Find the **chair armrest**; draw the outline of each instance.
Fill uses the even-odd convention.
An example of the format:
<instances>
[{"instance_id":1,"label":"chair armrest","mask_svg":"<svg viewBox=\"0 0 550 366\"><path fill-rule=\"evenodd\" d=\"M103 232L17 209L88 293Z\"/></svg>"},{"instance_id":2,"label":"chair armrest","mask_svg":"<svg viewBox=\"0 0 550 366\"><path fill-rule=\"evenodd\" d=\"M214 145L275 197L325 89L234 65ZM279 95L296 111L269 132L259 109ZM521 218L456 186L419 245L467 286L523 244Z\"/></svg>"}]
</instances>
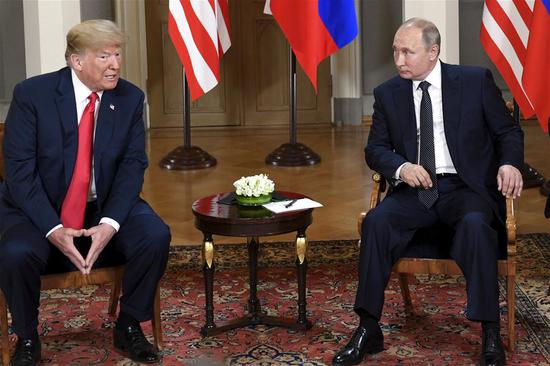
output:
<instances>
[{"instance_id":1,"label":"chair armrest","mask_svg":"<svg viewBox=\"0 0 550 366\"><path fill-rule=\"evenodd\" d=\"M369 210L372 209L378 205L381 199L381 195L386 189L386 182L382 175L376 172L372 175L373 185L370 200ZM358 217L357 227L358 229L359 235L361 235L362 222L368 212L361 212Z\"/></svg>"},{"instance_id":2,"label":"chair armrest","mask_svg":"<svg viewBox=\"0 0 550 366\"><path fill-rule=\"evenodd\" d=\"M376 207L379 203L381 199L381 195L386 189L386 182L384 178L380 174L375 172L372 177L373 183L373 188L371 194L370 205L369 209Z\"/></svg>"}]
</instances>

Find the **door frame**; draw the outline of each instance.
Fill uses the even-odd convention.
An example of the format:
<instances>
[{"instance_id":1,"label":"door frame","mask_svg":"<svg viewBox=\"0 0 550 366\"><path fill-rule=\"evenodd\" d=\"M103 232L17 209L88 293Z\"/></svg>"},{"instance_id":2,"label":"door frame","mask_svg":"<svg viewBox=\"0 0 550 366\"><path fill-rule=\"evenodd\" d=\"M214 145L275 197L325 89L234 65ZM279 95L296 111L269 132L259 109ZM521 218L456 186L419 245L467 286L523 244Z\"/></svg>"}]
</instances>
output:
<instances>
[{"instance_id":1,"label":"door frame","mask_svg":"<svg viewBox=\"0 0 550 366\"><path fill-rule=\"evenodd\" d=\"M145 0L132 1L122 0L114 0L114 5L115 21L127 37L127 41L123 51L123 55L124 65L121 72L122 77L137 85L145 93L144 110L144 116L145 126L148 130L150 126L148 94L147 81L148 77L147 72L147 57Z\"/></svg>"}]
</instances>

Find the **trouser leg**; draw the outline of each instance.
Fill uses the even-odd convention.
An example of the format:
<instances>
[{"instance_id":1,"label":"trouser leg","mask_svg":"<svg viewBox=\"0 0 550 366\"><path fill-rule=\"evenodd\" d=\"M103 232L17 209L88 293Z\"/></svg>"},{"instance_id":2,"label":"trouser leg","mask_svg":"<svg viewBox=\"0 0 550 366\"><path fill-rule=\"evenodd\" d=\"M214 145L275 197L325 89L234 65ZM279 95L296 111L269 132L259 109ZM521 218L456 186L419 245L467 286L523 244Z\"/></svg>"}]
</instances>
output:
<instances>
[{"instance_id":1,"label":"trouser leg","mask_svg":"<svg viewBox=\"0 0 550 366\"><path fill-rule=\"evenodd\" d=\"M465 215L461 221L456 227L456 232L451 253L463 272L467 282L467 309L466 314L469 319L483 321L497 321L499 317L498 293L497 242L497 235L494 229L483 219L479 213L470 213Z\"/></svg>"},{"instance_id":2,"label":"trouser leg","mask_svg":"<svg viewBox=\"0 0 550 366\"><path fill-rule=\"evenodd\" d=\"M12 327L17 336L24 339L36 337L38 322L38 314L40 295L40 275L44 272L50 252L50 245L46 238L30 223L23 223L10 228L0 236L0 284L12 316Z\"/></svg>"},{"instance_id":3,"label":"trouser leg","mask_svg":"<svg viewBox=\"0 0 550 366\"><path fill-rule=\"evenodd\" d=\"M354 310L359 314L366 312L375 318L380 319L384 302L384 292L390 277L393 264L403 255L407 245L411 240L417 229L432 225L436 220L435 211L426 209L418 200L416 190L404 187L386 198L375 208L368 213L362 224L362 229L359 268L359 279Z\"/></svg>"},{"instance_id":4,"label":"trouser leg","mask_svg":"<svg viewBox=\"0 0 550 366\"><path fill-rule=\"evenodd\" d=\"M457 185L451 182L452 195L444 196L443 201L438 207L441 213L441 220L453 228L455 232L451 254L461 269L465 277L467 286L467 307L466 314L468 319L480 321L498 321L499 317L498 290L498 269L497 265L498 253L498 238L497 231L493 228L495 217L492 208L487 201L464 185ZM443 189L445 189L445 182L443 182Z\"/></svg>"},{"instance_id":5,"label":"trouser leg","mask_svg":"<svg viewBox=\"0 0 550 366\"><path fill-rule=\"evenodd\" d=\"M159 281L164 273L167 264L169 247L171 238L168 226L155 214L141 214L129 218L120 229L113 239L112 243L125 259L125 269L122 284L121 310L140 321L150 320L153 315L153 307L155 292Z\"/></svg>"}]
</instances>

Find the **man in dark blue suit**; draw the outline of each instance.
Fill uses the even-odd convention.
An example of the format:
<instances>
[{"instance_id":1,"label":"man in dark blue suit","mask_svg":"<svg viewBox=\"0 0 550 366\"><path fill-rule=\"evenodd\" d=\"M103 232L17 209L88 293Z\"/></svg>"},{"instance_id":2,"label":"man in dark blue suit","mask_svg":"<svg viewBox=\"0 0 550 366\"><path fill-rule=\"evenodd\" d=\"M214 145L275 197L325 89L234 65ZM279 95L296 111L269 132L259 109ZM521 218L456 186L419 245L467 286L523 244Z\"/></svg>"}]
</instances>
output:
<instances>
[{"instance_id":1,"label":"man in dark blue suit","mask_svg":"<svg viewBox=\"0 0 550 366\"><path fill-rule=\"evenodd\" d=\"M120 78L121 52L125 37L113 22L105 20L92 20L76 25L67 34L66 62L69 66L58 71L28 79L17 85L5 125L4 154L6 169L5 181L0 184L0 283L12 315L12 326L19 339L11 361L11 365L35 365L40 359L40 343L37 329L40 292L40 275L54 267L55 271L78 270L87 275L92 268L106 264L116 255L125 263L119 314L114 331L114 345L135 361L153 363L159 360L159 353L144 337L139 323L152 318L154 296L158 282L165 271L170 241L170 229L140 196L147 162L145 150L143 111L144 94L135 86ZM83 126L87 126L87 136Z\"/></svg>"},{"instance_id":2,"label":"man in dark blue suit","mask_svg":"<svg viewBox=\"0 0 550 366\"><path fill-rule=\"evenodd\" d=\"M388 282L393 264L403 255L405 249L418 229L441 223L455 230L451 254L463 271L467 282L467 319L482 322L481 365L501 365L505 363L505 355L500 338L497 272L498 233L503 227L502 217L505 197L520 196L523 184L519 168L523 161L523 133L508 113L490 72L484 69L445 64L439 61L440 35L434 23L414 17L406 22L396 32L393 47L394 59L399 75L382 84L373 91L375 97L373 123L365 151L367 164L393 184L393 191L374 209L370 211L363 222L359 268L359 280L354 309L360 318L360 324L345 347L334 356L333 365L352 365L360 363L366 353L373 354L383 351L383 337L379 324L384 301L384 290Z\"/></svg>"}]
</instances>

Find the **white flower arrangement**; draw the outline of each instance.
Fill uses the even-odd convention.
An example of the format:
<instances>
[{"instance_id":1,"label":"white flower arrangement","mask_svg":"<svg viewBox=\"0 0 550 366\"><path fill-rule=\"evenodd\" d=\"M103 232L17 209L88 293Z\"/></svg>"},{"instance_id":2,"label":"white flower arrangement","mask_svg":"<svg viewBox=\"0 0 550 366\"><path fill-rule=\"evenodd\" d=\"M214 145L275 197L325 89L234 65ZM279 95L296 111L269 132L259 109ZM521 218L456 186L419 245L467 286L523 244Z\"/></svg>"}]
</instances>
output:
<instances>
[{"instance_id":1,"label":"white flower arrangement","mask_svg":"<svg viewBox=\"0 0 550 366\"><path fill-rule=\"evenodd\" d=\"M275 185L273 181L269 179L266 174L258 174L258 175L243 177L233 183L233 185L236 189L236 194L240 196L253 197L259 197L263 195L267 195L272 193L275 189Z\"/></svg>"}]
</instances>

